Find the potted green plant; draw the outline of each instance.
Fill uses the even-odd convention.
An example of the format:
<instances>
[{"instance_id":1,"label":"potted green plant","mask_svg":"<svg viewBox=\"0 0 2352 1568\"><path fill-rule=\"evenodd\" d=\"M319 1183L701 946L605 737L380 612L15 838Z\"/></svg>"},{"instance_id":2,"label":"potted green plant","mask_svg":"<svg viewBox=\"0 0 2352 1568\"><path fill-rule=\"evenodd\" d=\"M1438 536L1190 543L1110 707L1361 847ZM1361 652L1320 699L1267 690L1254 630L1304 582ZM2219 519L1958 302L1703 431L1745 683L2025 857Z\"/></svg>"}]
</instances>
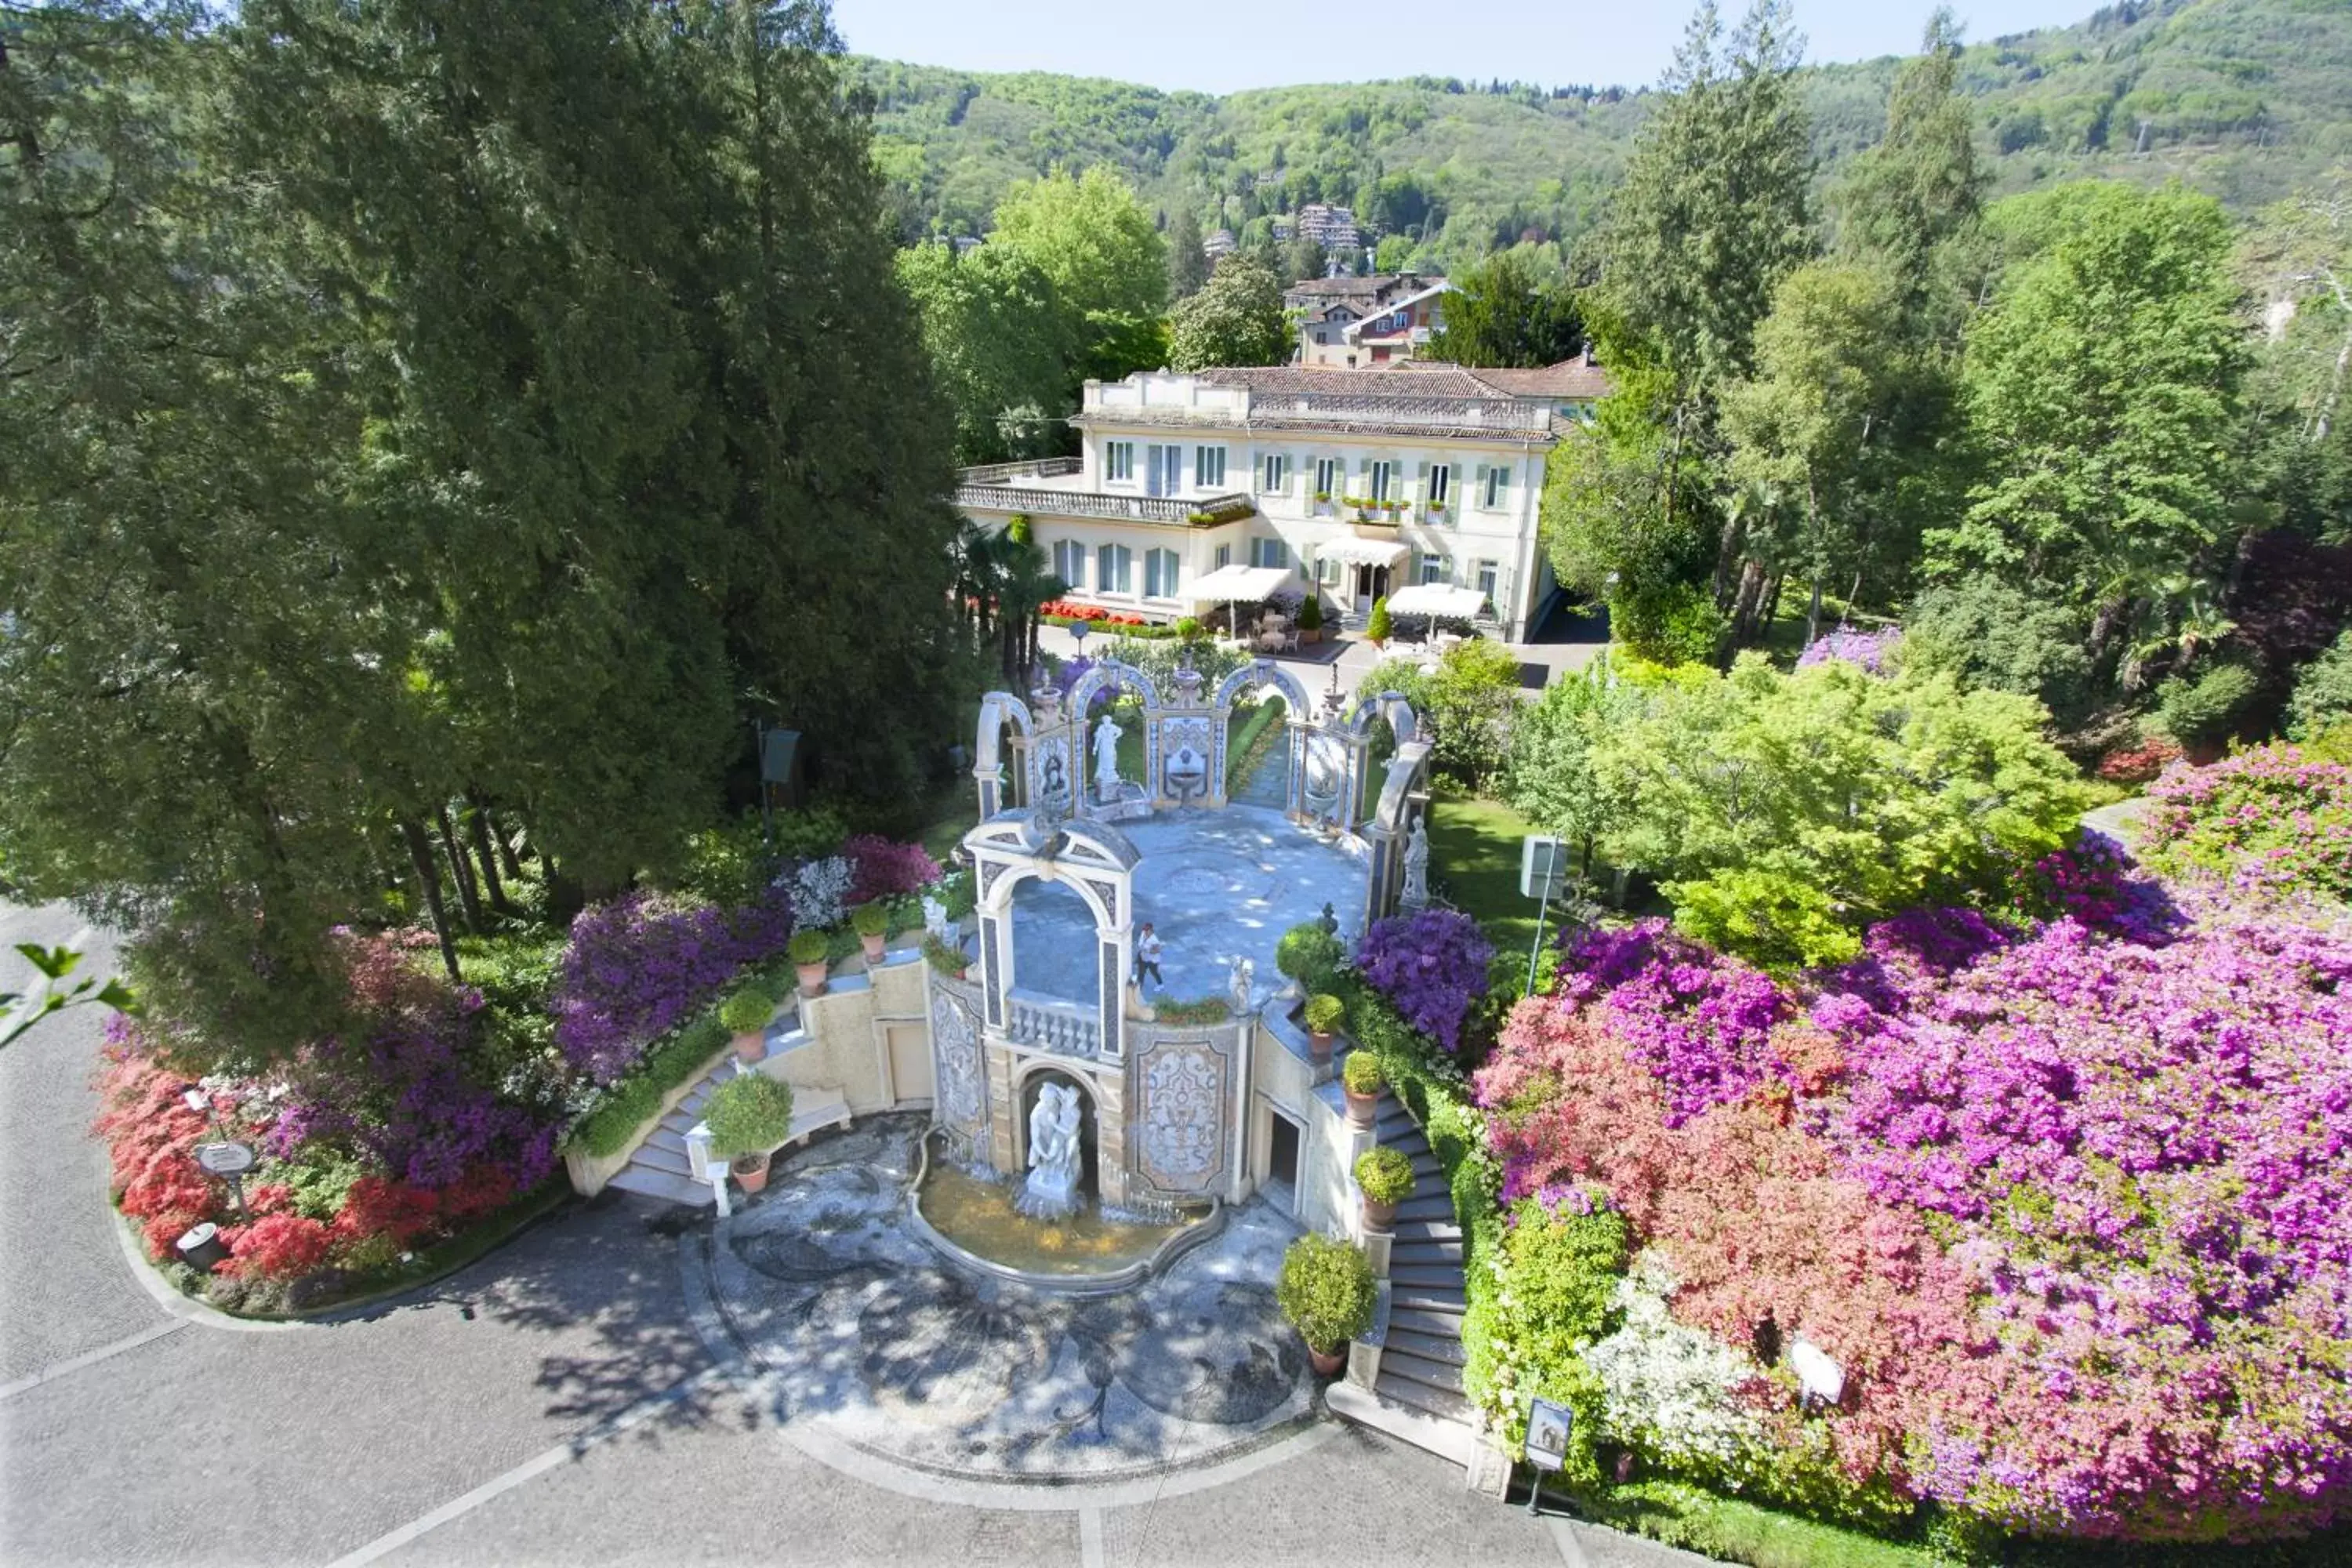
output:
<instances>
[{"instance_id":1,"label":"potted green plant","mask_svg":"<svg viewBox=\"0 0 2352 1568\"><path fill-rule=\"evenodd\" d=\"M1351 1052L1342 1064L1341 1080L1349 1124L1360 1129L1368 1129L1375 1124L1379 1095L1386 1086L1385 1077L1377 1058L1368 1049L1359 1048Z\"/></svg>"},{"instance_id":2,"label":"potted green plant","mask_svg":"<svg viewBox=\"0 0 2352 1568\"><path fill-rule=\"evenodd\" d=\"M767 1052L764 1033L777 1010L773 998L756 987L743 987L728 995L720 1005L718 1016L721 1026L730 1033L736 1056L746 1062L759 1062Z\"/></svg>"},{"instance_id":3,"label":"potted green plant","mask_svg":"<svg viewBox=\"0 0 2352 1568\"><path fill-rule=\"evenodd\" d=\"M1378 1288L1370 1261L1360 1250L1346 1242L1312 1233L1300 1237L1286 1252L1276 1289L1277 1305L1305 1342L1317 1374L1328 1377L1345 1364L1347 1344L1370 1329L1377 1308Z\"/></svg>"},{"instance_id":4,"label":"potted green plant","mask_svg":"<svg viewBox=\"0 0 2352 1568\"><path fill-rule=\"evenodd\" d=\"M1392 635L1392 622L1385 595L1374 600L1367 620L1366 636L1377 647L1382 648Z\"/></svg>"},{"instance_id":5,"label":"potted green plant","mask_svg":"<svg viewBox=\"0 0 2352 1568\"><path fill-rule=\"evenodd\" d=\"M1297 632L1302 645L1318 643L1322 636L1323 614L1319 592L1310 591L1302 602L1297 622Z\"/></svg>"},{"instance_id":6,"label":"potted green plant","mask_svg":"<svg viewBox=\"0 0 2352 1568\"><path fill-rule=\"evenodd\" d=\"M829 970L830 940L826 932L818 929L803 929L794 932L787 946L788 955L796 967L798 984L803 994L813 997L823 994L826 987Z\"/></svg>"},{"instance_id":7,"label":"potted green plant","mask_svg":"<svg viewBox=\"0 0 2352 1568\"><path fill-rule=\"evenodd\" d=\"M1339 997L1326 993L1308 998L1302 1010L1302 1021L1309 1033L1313 1060L1318 1064L1328 1062L1332 1053L1334 1036L1345 1020L1345 1005Z\"/></svg>"},{"instance_id":8,"label":"potted green plant","mask_svg":"<svg viewBox=\"0 0 2352 1568\"><path fill-rule=\"evenodd\" d=\"M1354 1173L1362 1200L1363 1219L1368 1229L1385 1231L1393 1224L1397 1205L1412 1194L1415 1184L1409 1157L1397 1148L1382 1145L1368 1150L1355 1163Z\"/></svg>"},{"instance_id":9,"label":"potted green plant","mask_svg":"<svg viewBox=\"0 0 2352 1568\"><path fill-rule=\"evenodd\" d=\"M860 939L866 959L869 966L879 963L884 956L887 936L889 927L889 911L882 900L877 900L857 906L851 913L852 925Z\"/></svg>"},{"instance_id":10,"label":"potted green plant","mask_svg":"<svg viewBox=\"0 0 2352 1568\"><path fill-rule=\"evenodd\" d=\"M1313 500L1317 505L1328 505L1331 500L1331 493L1327 490L1321 490L1314 493Z\"/></svg>"},{"instance_id":11,"label":"potted green plant","mask_svg":"<svg viewBox=\"0 0 2352 1568\"><path fill-rule=\"evenodd\" d=\"M709 1152L713 1158L729 1160L730 1170L746 1192L758 1192L766 1184L770 1154L791 1137L794 1097L789 1085L758 1071L738 1074L720 1084L703 1107L703 1121L709 1133Z\"/></svg>"}]
</instances>

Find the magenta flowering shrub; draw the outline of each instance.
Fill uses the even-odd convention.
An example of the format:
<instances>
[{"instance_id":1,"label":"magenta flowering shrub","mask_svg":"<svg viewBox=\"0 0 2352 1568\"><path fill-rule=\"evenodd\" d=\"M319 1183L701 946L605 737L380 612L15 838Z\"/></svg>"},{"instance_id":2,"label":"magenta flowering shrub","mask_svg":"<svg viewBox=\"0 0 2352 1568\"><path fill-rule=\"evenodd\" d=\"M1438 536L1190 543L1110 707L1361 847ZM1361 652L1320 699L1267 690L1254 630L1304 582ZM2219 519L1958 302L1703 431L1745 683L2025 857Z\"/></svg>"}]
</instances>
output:
<instances>
[{"instance_id":1,"label":"magenta flowering shrub","mask_svg":"<svg viewBox=\"0 0 2352 1568\"><path fill-rule=\"evenodd\" d=\"M1449 1052L1462 1048L1465 1023L1487 987L1487 967L1494 948L1472 917L1454 910L1434 909L1374 921L1360 942L1355 964L1363 980L1388 999L1410 1026L1436 1040Z\"/></svg>"},{"instance_id":2,"label":"magenta flowering shrub","mask_svg":"<svg viewBox=\"0 0 2352 1568\"><path fill-rule=\"evenodd\" d=\"M1836 1484L1935 1500L2012 1531L2114 1539L2210 1541L2296 1533L2352 1515L2352 925L2190 903L2168 941L2107 936L2074 919L2013 933L1970 911L1919 911L1873 929L1856 962L1786 989L1649 927L1590 939L1570 952L1559 999L1523 1003L1478 1086L1510 1196L1586 1184L1627 1215L1635 1251L1674 1278L1672 1316L1749 1360L1732 1394L1782 1457L1815 1441ZM1822 1346L1850 1376L1840 1407L1801 1419L1789 1373L1757 1350L1794 1333ZM1612 1426L1649 1430L1657 1413L1612 1412ZM1750 1485L1803 1489L1750 1468Z\"/></svg>"},{"instance_id":3,"label":"magenta flowering shrub","mask_svg":"<svg viewBox=\"0 0 2352 1568\"><path fill-rule=\"evenodd\" d=\"M585 910L574 920L550 998L556 1044L569 1061L601 1085L616 1081L651 1042L732 980L741 967L781 952L792 931L789 910L780 896L730 911L675 897L639 890Z\"/></svg>"},{"instance_id":4,"label":"magenta flowering shrub","mask_svg":"<svg viewBox=\"0 0 2352 1568\"><path fill-rule=\"evenodd\" d=\"M942 868L919 844L901 843L874 835L856 835L845 841L839 852L851 865L851 880L846 900L853 908L878 898L915 893L940 879Z\"/></svg>"},{"instance_id":5,"label":"magenta flowering shrub","mask_svg":"<svg viewBox=\"0 0 2352 1568\"><path fill-rule=\"evenodd\" d=\"M2168 870L2206 872L2226 877L2242 892L2269 896L2315 894L2339 901L2352 901L2352 765L2318 759L2296 745L2274 742L2200 769L2176 763L2149 789L2151 806L2142 824L2144 851L2152 864Z\"/></svg>"},{"instance_id":6,"label":"magenta flowering shrub","mask_svg":"<svg viewBox=\"0 0 2352 1568\"><path fill-rule=\"evenodd\" d=\"M2073 846L2038 859L2023 877L2017 901L2019 912L2037 920L2069 919L2103 933L2149 942L2164 941L2183 926L2185 917L2162 885L2138 869L2119 841L2095 829L2084 828Z\"/></svg>"},{"instance_id":7,"label":"magenta flowering shrub","mask_svg":"<svg viewBox=\"0 0 2352 1568\"><path fill-rule=\"evenodd\" d=\"M1772 1045L1773 1027L1789 1013L1782 994L1768 975L1675 934L1664 920L1649 920L1630 927L1594 931L1570 945L1559 969L1558 993L1573 1003L1591 1003L1631 1058L1666 1086L1669 1127L1717 1105L1742 1099L1769 1079L1788 1075Z\"/></svg>"},{"instance_id":8,"label":"magenta flowering shrub","mask_svg":"<svg viewBox=\"0 0 2352 1568\"><path fill-rule=\"evenodd\" d=\"M1903 635L1900 626L1889 626L1873 631L1859 630L1842 626L1811 642L1798 658L1798 669L1835 659L1853 664L1873 674L1880 674Z\"/></svg>"}]
</instances>

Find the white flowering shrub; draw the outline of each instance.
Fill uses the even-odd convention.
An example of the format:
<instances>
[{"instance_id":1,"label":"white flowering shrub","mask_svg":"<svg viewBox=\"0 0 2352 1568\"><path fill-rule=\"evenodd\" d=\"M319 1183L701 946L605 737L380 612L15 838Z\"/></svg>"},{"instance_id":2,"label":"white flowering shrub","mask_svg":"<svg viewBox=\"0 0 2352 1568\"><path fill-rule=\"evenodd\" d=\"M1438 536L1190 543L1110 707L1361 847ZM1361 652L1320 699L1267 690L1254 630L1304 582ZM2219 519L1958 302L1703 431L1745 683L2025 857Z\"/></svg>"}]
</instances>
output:
<instances>
[{"instance_id":1,"label":"white flowering shrub","mask_svg":"<svg viewBox=\"0 0 2352 1568\"><path fill-rule=\"evenodd\" d=\"M1655 1253L1644 1253L1617 1287L1612 1305L1622 1316L1617 1329L1588 1349L1583 1359L1603 1391L1603 1426L1609 1437L1674 1468L1716 1473L1732 1480L1759 1469L1763 1426L1738 1400L1736 1391L1755 1371L1746 1356L1700 1330L1674 1321L1667 1304L1675 1281Z\"/></svg>"},{"instance_id":2,"label":"white flowering shrub","mask_svg":"<svg viewBox=\"0 0 2352 1568\"><path fill-rule=\"evenodd\" d=\"M853 867L845 858L835 856L805 862L793 877L790 889L791 908L795 926L803 930L835 926L845 917L847 896L853 876Z\"/></svg>"}]
</instances>

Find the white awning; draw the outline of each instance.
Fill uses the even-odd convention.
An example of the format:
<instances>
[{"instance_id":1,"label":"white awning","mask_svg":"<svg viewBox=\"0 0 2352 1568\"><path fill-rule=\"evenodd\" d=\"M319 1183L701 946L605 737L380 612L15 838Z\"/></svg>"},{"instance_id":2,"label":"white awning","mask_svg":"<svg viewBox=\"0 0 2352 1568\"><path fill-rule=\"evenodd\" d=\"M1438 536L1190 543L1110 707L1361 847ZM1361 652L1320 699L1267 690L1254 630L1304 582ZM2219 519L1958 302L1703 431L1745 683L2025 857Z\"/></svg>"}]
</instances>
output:
<instances>
[{"instance_id":1,"label":"white awning","mask_svg":"<svg viewBox=\"0 0 2352 1568\"><path fill-rule=\"evenodd\" d=\"M1486 597L1474 588L1440 584L1410 585L1391 594L1387 599L1391 615L1418 616L1474 619L1482 612Z\"/></svg>"},{"instance_id":2,"label":"white awning","mask_svg":"<svg viewBox=\"0 0 2352 1568\"><path fill-rule=\"evenodd\" d=\"M1335 561L1344 564L1394 568L1403 561L1410 548L1402 542L1351 537L1344 538L1317 546L1317 559Z\"/></svg>"},{"instance_id":3,"label":"white awning","mask_svg":"<svg viewBox=\"0 0 2352 1568\"><path fill-rule=\"evenodd\" d=\"M1262 600L1287 584L1292 575L1286 569L1230 564L1216 569L1181 590L1181 597L1195 603L1234 603Z\"/></svg>"}]
</instances>

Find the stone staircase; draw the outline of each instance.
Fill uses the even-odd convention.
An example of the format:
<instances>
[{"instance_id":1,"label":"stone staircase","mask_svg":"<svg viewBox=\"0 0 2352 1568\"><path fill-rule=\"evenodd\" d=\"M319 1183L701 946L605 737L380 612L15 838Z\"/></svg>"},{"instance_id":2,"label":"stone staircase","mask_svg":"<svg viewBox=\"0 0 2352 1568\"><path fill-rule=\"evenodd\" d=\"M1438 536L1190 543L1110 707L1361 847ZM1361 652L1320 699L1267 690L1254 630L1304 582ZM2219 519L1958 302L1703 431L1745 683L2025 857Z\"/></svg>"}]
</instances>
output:
<instances>
[{"instance_id":1,"label":"stone staircase","mask_svg":"<svg viewBox=\"0 0 2352 1568\"><path fill-rule=\"evenodd\" d=\"M1466 1305L1464 1240L1439 1163L1418 1126L1391 1093L1382 1092L1375 1122L1380 1143L1406 1152L1417 1178L1413 1194L1399 1205L1391 1233L1386 1326L1376 1377L1369 1393L1350 1381L1332 1385L1328 1396L1333 1410L1465 1465L1476 1445L1476 1415L1463 1393L1462 1318Z\"/></svg>"},{"instance_id":2,"label":"stone staircase","mask_svg":"<svg viewBox=\"0 0 2352 1568\"><path fill-rule=\"evenodd\" d=\"M609 1184L630 1192L691 1206L711 1207L717 1200L709 1184L694 1180L685 1135L700 1121L702 1110L719 1083L751 1068L730 1054L718 1062L662 1120L623 1170L613 1176ZM800 1038L797 997L789 997L765 1033L767 1054L772 1056Z\"/></svg>"}]
</instances>

